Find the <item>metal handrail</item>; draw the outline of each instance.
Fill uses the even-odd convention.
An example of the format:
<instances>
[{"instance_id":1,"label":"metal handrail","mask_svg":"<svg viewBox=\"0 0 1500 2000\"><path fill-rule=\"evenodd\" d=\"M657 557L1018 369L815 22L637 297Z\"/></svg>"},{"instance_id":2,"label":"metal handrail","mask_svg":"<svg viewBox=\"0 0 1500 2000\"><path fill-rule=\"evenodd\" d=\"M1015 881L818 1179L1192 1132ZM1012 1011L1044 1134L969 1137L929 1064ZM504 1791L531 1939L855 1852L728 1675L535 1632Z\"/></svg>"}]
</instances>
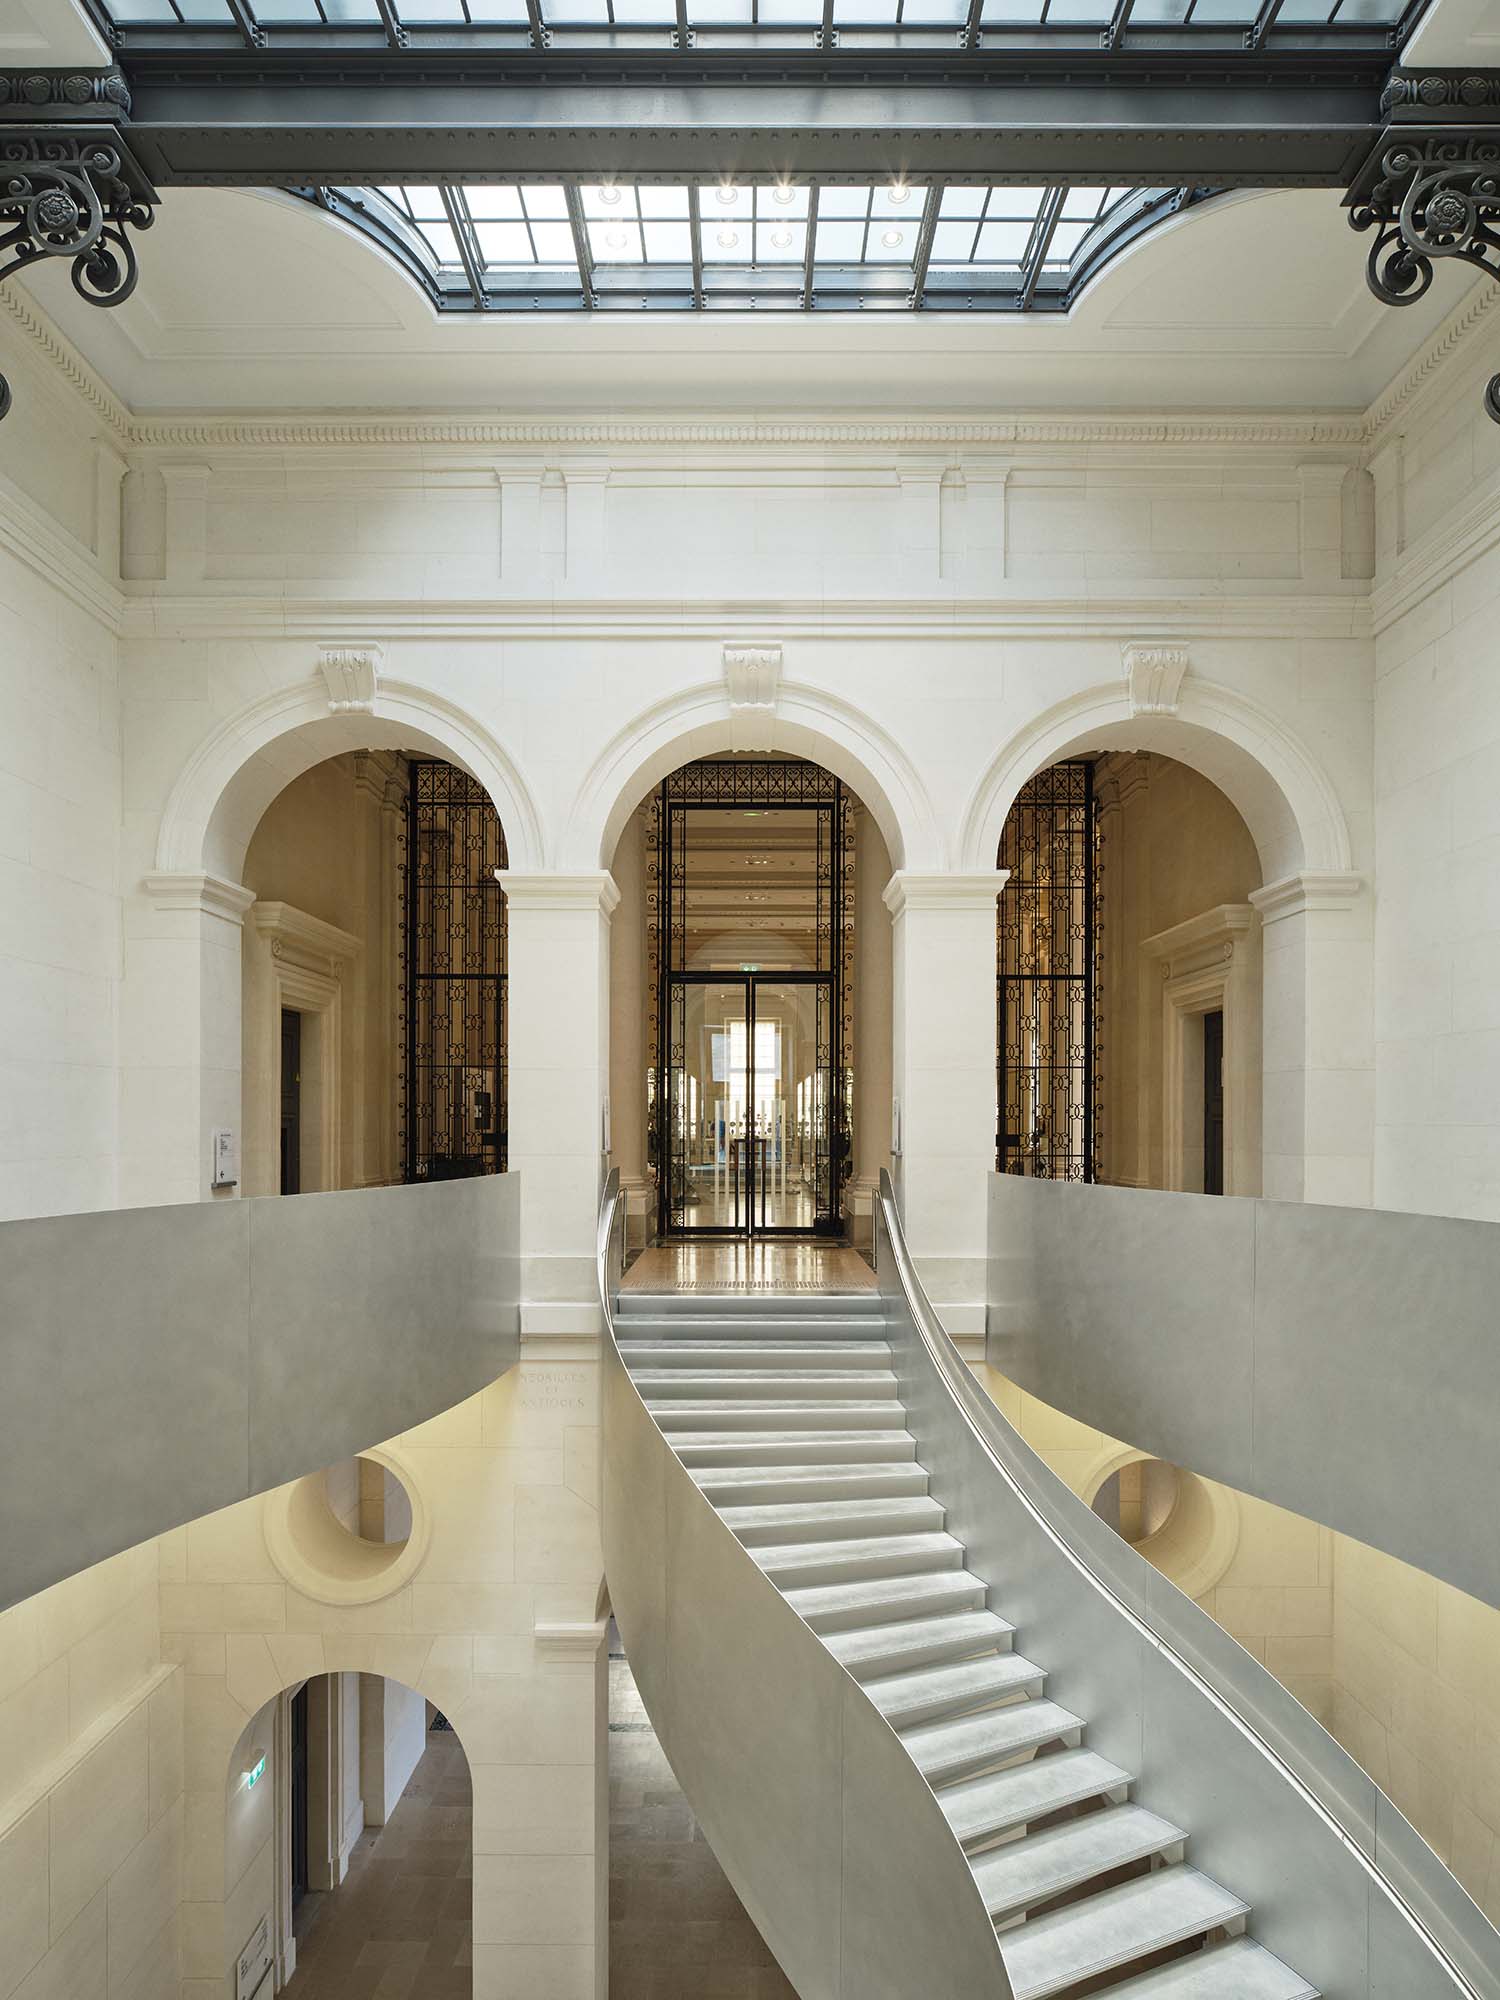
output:
<instances>
[{"instance_id":1,"label":"metal handrail","mask_svg":"<svg viewBox=\"0 0 1500 2000\"><path fill-rule=\"evenodd\" d=\"M1459 1993L1480 2000L1500 2000L1500 1937L1446 1867L1360 1767L1291 1694L1209 1616L1119 1538L1020 1436L979 1384L933 1310L913 1266L889 1172L881 1171L876 1252L888 1251L899 1294L924 1355L992 1469L1069 1565L1250 1739L1312 1810L1330 1822L1379 1888L1414 1926ZM1374 1794L1379 1818L1359 1804Z\"/></svg>"}]
</instances>

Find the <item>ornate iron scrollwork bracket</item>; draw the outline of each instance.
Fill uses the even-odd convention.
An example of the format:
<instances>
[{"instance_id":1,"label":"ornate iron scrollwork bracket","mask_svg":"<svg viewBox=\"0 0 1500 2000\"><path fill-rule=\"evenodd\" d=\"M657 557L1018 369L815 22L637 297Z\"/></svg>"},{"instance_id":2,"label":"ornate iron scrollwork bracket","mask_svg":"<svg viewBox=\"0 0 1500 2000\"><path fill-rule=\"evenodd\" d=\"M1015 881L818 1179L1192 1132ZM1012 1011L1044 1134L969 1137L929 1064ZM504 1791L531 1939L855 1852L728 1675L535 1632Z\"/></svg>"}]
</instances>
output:
<instances>
[{"instance_id":1,"label":"ornate iron scrollwork bracket","mask_svg":"<svg viewBox=\"0 0 1500 2000\"><path fill-rule=\"evenodd\" d=\"M1412 305L1431 289L1438 261L1451 258L1474 267L1500 282L1500 72L1415 74L1395 71L1381 99L1388 126L1345 198L1352 229L1375 232L1365 265L1369 288L1384 304ZM1500 424L1500 376L1492 376L1483 395L1487 415Z\"/></svg>"},{"instance_id":2,"label":"ornate iron scrollwork bracket","mask_svg":"<svg viewBox=\"0 0 1500 2000\"><path fill-rule=\"evenodd\" d=\"M102 307L116 306L131 295L138 279L138 263L130 233L151 226L156 193L130 152L116 120L129 114L129 92L118 70L102 72L0 73L0 281L48 257L70 259L73 288L89 303ZM0 419L9 411L12 391L0 375ZM53 123L35 123L39 111Z\"/></svg>"}]
</instances>

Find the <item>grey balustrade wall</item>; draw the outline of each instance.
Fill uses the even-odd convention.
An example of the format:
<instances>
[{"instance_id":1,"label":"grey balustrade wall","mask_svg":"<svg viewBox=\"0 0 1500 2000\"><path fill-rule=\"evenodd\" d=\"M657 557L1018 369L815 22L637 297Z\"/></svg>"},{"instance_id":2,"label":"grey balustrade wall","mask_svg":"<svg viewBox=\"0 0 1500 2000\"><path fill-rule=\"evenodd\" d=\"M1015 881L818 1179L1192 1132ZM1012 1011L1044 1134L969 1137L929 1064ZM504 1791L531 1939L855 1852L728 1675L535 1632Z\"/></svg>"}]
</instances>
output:
<instances>
[{"instance_id":1,"label":"grey balustrade wall","mask_svg":"<svg viewBox=\"0 0 1500 2000\"><path fill-rule=\"evenodd\" d=\"M510 1174L445 1184L104 1212L3 1223L0 1235L0 1606L12 1603L152 1535L361 1451L459 1402L508 1369L518 1354L518 1180Z\"/></svg>"},{"instance_id":2,"label":"grey balustrade wall","mask_svg":"<svg viewBox=\"0 0 1500 2000\"><path fill-rule=\"evenodd\" d=\"M1426 1570L1492 1605L1500 1605L1500 1543L1493 1526L1500 1411L1500 1225L1410 1214L1149 1191L993 1175L990 1188L987 1356L991 1364L1039 1398L1129 1444L1331 1527Z\"/></svg>"}]
</instances>

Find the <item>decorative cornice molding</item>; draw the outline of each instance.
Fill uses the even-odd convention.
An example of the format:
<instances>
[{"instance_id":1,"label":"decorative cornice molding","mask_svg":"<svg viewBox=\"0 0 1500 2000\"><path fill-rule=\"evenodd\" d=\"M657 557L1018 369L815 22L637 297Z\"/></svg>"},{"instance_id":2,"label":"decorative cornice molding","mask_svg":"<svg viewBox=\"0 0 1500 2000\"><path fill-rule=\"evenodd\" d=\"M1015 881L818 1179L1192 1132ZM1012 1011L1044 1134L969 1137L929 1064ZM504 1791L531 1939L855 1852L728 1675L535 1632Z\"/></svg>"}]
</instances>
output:
<instances>
[{"instance_id":1,"label":"decorative cornice molding","mask_svg":"<svg viewBox=\"0 0 1500 2000\"><path fill-rule=\"evenodd\" d=\"M126 602L126 637L321 639L332 624L383 641L512 637L571 639L631 636L695 637L721 643L725 622L752 614L770 641L840 637L1021 637L1054 634L1072 639L1132 639L1145 627L1168 637L1360 637L1369 635L1367 584L1316 593L1296 584L1266 592L1225 595L1217 579L1196 590L1186 578L1165 595L1090 597L1062 591L1047 597L1018 589L1013 597L790 598L754 605L710 599L605 596L426 599L288 597L280 585L262 595L146 595L133 588Z\"/></svg>"},{"instance_id":2,"label":"decorative cornice molding","mask_svg":"<svg viewBox=\"0 0 1500 2000\"><path fill-rule=\"evenodd\" d=\"M131 415L127 408L23 289L17 286L0 287L0 306L19 329L39 350L67 385L85 402L110 432L114 442L126 449L134 443Z\"/></svg>"},{"instance_id":3,"label":"decorative cornice molding","mask_svg":"<svg viewBox=\"0 0 1500 2000\"><path fill-rule=\"evenodd\" d=\"M621 893L611 874L605 871L572 873L559 871L516 873L500 868L495 874L505 893L507 905L513 914L518 910L597 912L609 917L618 905Z\"/></svg>"},{"instance_id":4,"label":"decorative cornice molding","mask_svg":"<svg viewBox=\"0 0 1500 2000\"><path fill-rule=\"evenodd\" d=\"M208 873L154 871L141 878L141 889L156 909L169 912L186 911L212 915L239 926L256 899L254 890Z\"/></svg>"},{"instance_id":5,"label":"decorative cornice molding","mask_svg":"<svg viewBox=\"0 0 1500 2000\"><path fill-rule=\"evenodd\" d=\"M1479 335L1500 304L1500 293L1492 286L1478 286L1370 406L1364 424L1367 457L1380 447L1389 431L1421 394L1430 389L1446 365Z\"/></svg>"},{"instance_id":6,"label":"decorative cornice molding","mask_svg":"<svg viewBox=\"0 0 1500 2000\"><path fill-rule=\"evenodd\" d=\"M1124 676L1129 702L1133 715L1169 715L1175 713L1179 705L1183 680L1191 664L1186 646L1153 642L1128 642L1122 650Z\"/></svg>"},{"instance_id":7,"label":"decorative cornice molding","mask_svg":"<svg viewBox=\"0 0 1500 2000\"><path fill-rule=\"evenodd\" d=\"M575 1623L537 1619L532 1627L537 1659L545 1664L592 1667L607 1636L608 1620Z\"/></svg>"},{"instance_id":8,"label":"decorative cornice molding","mask_svg":"<svg viewBox=\"0 0 1500 2000\"><path fill-rule=\"evenodd\" d=\"M1176 977L1231 958L1236 946L1254 931L1258 913L1249 903L1219 905L1164 931L1143 939L1140 948L1145 956L1162 961L1164 976Z\"/></svg>"},{"instance_id":9,"label":"decorative cornice molding","mask_svg":"<svg viewBox=\"0 0 1500 2000\"><path fill-rule=\"evenodd\" d=\"M1250 892L1249 901L1260 915L1263 926L1294 916L1312 912L1347 911L1355 905L1365 889L1365 877L1359 873L1340 871L1300 871Z\"/></svg>"},{"instance_id":10,"label":"decorative cornice molding","mask_svg":"<svg viewBox=\"0 0 1500 2000\"><path fill-rule=\"evenodd\" d=\"M900 871L892 875L881 896L895 920L909 911L987 911L993 916L995 905L1009 878L1009 870L933 872Z\"/></svg>"},{"instance_id":11,"label":"decorative cornice molding","mask_svg":"<svg viewBox=\"0 0 1500 2000\"><path fill-rule=\"evenodd\" d=\"M373 713L383 653L378 644L360 645L324 645L319 648L318 665L328 691L328 706L332 713L354 712Z\"/></svg>"},{"instance_id":12,"label":"decorative cornice molding","mask_svg":"<svg viewBox=\"0 0 1500 2000\"><path fill-rule=\"evenodd\" d=\"M257 934L267 939L274 955L316 962L316 968L339 978L344 964L359 956L364 948L363 939L281 900L255 901L249 909L245 920Z\"/></svg>"},{"instance_id":13,"label":"decorative cornice molding","mask_svg":"<svg viewBox=\"0 0 1500 2000\"><path fill-rule=\"evenodd\" d=\"M782 645L724 642L723 662L731 720L731 748L736 751L768 751L773 748L774 723L782 668Z\"/></svg>"},{"instance_id":14,"label":"decorative cornice molding","mask_svg":"<svg viewBox=\"0 0 1500 2000\"><path fill-rule=\"evenodd\" d=\"M306 449L445 445L482 447L781 446L925 446L1182 445L1191 446L1252 445L1292 448L1311 444L1361 446L1365 436L1359 416L1232 418L1219 419L1061 414L1047 417L990 419L869 417L864 419L660 417L553 420L490 417L320 418L245 418L227 414L185 418L142 418L131 421L131 443L139 449Z\"/></svg>"},{"instance_id":15,"label":"decorative cornice molding","mask_svg":"<svg viewBox=\"0 0 1500 2000\"><path fill-rule=\"evenodd\" d=\"M7 124L17 117L30 118L38 109L66 118L100 116L100 107L106 107L105 115L129 114L132 99L126 79L118 66L90 69L75 65L63 68L0 69L0 111L7 113Z\"/></svg>"}]
</instances>

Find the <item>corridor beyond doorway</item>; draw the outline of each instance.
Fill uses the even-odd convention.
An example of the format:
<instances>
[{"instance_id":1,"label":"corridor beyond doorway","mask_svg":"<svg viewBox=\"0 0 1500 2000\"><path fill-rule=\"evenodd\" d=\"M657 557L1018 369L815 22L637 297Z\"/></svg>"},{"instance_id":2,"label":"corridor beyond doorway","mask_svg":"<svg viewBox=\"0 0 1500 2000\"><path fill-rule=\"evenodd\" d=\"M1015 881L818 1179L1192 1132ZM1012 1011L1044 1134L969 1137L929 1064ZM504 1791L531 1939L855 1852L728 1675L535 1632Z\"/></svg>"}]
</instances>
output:
<instances>
[{"instance_id":1,"label":"corridor beyond doorway","mask_svg":"<svg viewBox=\"0 0 1500 2000\"><path fill-rule=\"evenodd\" d=\"M620 1287L627 1292L704 1291L785 1293L803 1291L849 1292L874 1289L874 1270L859 1253L843 1244L814 1241L673 1241L646 1250L633 1262Z\"/></svg>"},{"instance_id":2,"label":"corridor beyond doorway","mask_svg":"<svg viewBox=\"0 0 1500 2000\"><path fill-rule=\"evenodd\" d=\"M299 1918L298 1967L281 1992L292 2000L444 2000L472 2000L472 1925L471 1780L465 1755L456 1733L429 1729L425 1749L386 1825L365 1830L351 1852L347 1877L337 1890L304 1899L320 1905L305 1922Z\"/></svg>"}]
</instances>

